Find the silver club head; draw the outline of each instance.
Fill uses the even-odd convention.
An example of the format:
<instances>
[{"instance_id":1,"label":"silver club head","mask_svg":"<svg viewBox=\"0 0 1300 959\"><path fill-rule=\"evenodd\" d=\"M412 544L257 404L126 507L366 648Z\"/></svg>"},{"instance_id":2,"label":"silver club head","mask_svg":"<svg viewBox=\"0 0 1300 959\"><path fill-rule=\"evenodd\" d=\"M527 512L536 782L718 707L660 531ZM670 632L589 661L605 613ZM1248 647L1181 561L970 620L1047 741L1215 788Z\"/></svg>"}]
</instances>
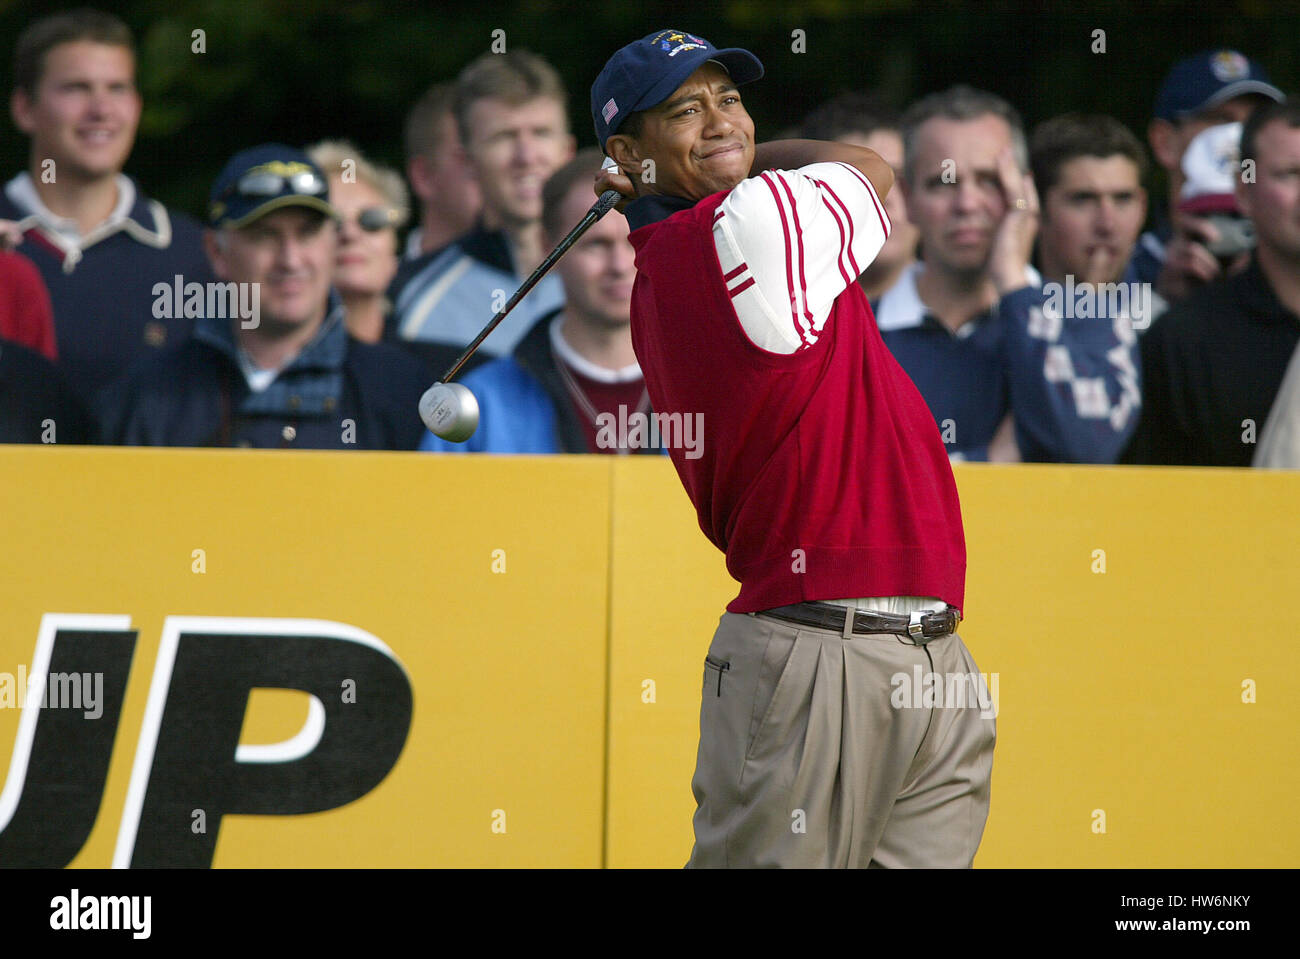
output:
<instances>
[{"instance_id":1,"label":"silver club head","mask_svg":"<svg viewBox=\"0 0 1300 959\"><path fill-rule=\"evenodd\" d=\"M426 391L418 404L421 418L430 431L449 442L464 442L472 436L479 422L479 406L473 392L459 382L446 383L436 383Z\"/></svg>"}]
</instances>

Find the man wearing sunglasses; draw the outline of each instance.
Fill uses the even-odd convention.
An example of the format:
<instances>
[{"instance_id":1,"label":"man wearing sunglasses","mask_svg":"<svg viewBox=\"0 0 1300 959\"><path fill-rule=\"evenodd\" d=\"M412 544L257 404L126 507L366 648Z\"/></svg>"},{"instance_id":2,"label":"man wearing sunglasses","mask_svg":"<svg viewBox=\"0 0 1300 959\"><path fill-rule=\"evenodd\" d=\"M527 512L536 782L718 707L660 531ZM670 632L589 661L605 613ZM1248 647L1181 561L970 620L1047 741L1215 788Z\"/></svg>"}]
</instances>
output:
<instances>
[{"instance_id":1,"label":"man wearing sunglasses","mask_svg":"<svg viewBox=\"0 0 1300 959\"><path fill-rule=\"evenodd\" d=\"M179 349L150 361L105 399L104 439L126 445L227 446L329 449L414 449L423 433L417 403L427 384L420 363L393 345L364 343L347 334L342 300L332 286L338 243L338 214L328 201L327 178L304 152L277 143L241 151L225 165L211 192L205 248L220 283L208 285L191 338ZM200 291L183 290L186 307Z\"/></svg>"}]
</instances>

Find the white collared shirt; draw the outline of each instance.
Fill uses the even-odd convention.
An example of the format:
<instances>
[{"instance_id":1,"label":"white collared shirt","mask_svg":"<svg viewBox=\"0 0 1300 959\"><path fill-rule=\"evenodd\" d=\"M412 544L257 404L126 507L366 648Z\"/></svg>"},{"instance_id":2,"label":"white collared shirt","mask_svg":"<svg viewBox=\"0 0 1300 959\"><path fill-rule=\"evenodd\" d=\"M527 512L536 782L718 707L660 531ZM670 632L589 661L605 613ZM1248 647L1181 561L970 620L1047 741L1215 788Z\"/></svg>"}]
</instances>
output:
<instances>
[{"instance_id":1,"label":"white collared shirt","mask_svg":"<svg viewBox=\"0 0 1300 959\"><path fill-rule=\"evenodd\" d=\"M549 325L549 334L551 345L558 358L572 369L590 380L605 383L620 383L640 380L644 377L637 362L618 370L614 370L599 366L582 356L564 339L560 329L564 318L564 312L559 312Z\"/></svg>"},{"instance_id":2,"label":"white collared shirt","mask_svg":"<svg viewBox=\"0 0 1300 959\"><path fill-rule=\"evenodd\" d=\"M881 295L875 313L878 329L882 332L919 327L929 311L919 294L917 280L925 265L920 260L909 265L890 288ZM1025 271L1026 285L1036 288L1042 286L1042 278L1033 266L1027 265ZM978 327L977 320L963 323L953 335L963 339L973 334Z\"/></svg>"},{"instance_id":3,"label":"white collared shirt","mask_svg":"<svg viewBox=\"0 0 1300 959\"><path fill-rule=\"evenodd\" d=\"M64 250L81 249L90 235L116 228L127 219L136 200L136 190L132 181L123 174L116 175L117 201L109 216L86 234L82 233L75 219L62 217L49 210L42 201L29 172L23 171L6 184L5 191L10 200L29 214L37 217L45 231L57 238Z\"/></svg>"},{"instance_id":4,"label":"white collared shirt","mask_svg":"<svg viewBox=\"0 0 1300 959\"><path fill-rule=\"evenodd\" d=\"M242 346L237 346L236 353L239 366L252 393L261 393L269 387L283 367L268 369L264 369L256 366L247 352Z\"/></svg>"}]
</instances>

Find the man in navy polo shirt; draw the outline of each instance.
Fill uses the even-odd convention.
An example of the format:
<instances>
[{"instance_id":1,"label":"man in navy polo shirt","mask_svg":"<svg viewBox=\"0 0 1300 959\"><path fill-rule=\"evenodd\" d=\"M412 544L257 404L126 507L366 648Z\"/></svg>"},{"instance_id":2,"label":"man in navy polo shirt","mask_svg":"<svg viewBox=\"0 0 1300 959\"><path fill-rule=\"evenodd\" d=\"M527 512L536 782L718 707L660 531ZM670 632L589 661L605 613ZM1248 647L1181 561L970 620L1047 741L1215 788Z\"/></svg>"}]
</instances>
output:
<instances>
[{"instance_id":1,"label":"man in navy polo shirt","mask_svg":"<svg viewBox=\"0 0 1300 959\"><path fill-rule=\"evenodd\" d=\"M3 185L0 195L0 219L15 220L22 232L18 250L38 266L52 300L58 364L80 398L90 404L97 391L124 374L132 363L182 342L191 332L191 319L157 310L156 283L210 282L212 276L202 251L201 229L195 221L146 196L136 181L121 172L134 144L141 113L141 98L136 86L134 40L128 27L112 14L83 9L54 14L25 27L14 48L15 81L10 110L16 126L30 139L27 167Z\"/></svg>"},{"instance_id":2,"label":"man in navy polo shirt","mask_svg":"<svg viewBox=\"0 0 1300 959\"><path fill-rule=\"evenodd\" d=\"M611 187L634 199L626 208L638 272L631 305L633 342L656 412L703 417L704 441L695 451L668 449L706 535L721 550L742 589L723 615L705 661L691 867L970 866L986 822L995 729L985 686L955 628L963 601L965 546L955 482L937 428L921 396L883 345L857 278L879 251L891 229L882 200L894 180L889 166L868 148L795 139L758 145L737 87L762 76L762 65L748 50L716 49L698 36L666 29L625 46L608 61L592 88L592 113L600 143L622 172L598 177L597 192ZM970 678L968 709L934 696L934 676ZM931 696L910 688L929 674Z\"/></svg>"}]
</instances>

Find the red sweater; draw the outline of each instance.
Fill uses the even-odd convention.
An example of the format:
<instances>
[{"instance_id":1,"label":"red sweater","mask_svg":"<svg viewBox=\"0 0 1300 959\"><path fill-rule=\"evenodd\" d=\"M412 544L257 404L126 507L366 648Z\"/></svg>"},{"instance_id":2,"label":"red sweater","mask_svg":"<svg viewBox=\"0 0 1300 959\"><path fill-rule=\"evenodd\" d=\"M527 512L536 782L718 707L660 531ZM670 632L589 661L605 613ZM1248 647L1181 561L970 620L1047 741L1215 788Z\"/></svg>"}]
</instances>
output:
<instances>
[{"instance_id":1,"label":"red sweater","mask_svg":"<svg viewBox=\"0 0 1300 959\"><path fill-rule=\"evenodd\" d=\"M697 203L661 197L638 199L628 210L637 267L631 318L632 341L657 413L702 414L703 443L692 452L675 443L668 452L697 513L701 530L726 556L727 569L742 587L726 608L735 614L804 601L902 595L934 596L960 609L964 600L965 545L956 485L938 429L921 395L882 342L865 295L850 276L814 341L787 355L758 347L740 324L731 299L746 282L727 288L713 236L715 213L729 194L724 190ZM818 230L844 226L843 206L838 217L816 220ZM798 239L787 232L787 249Z\"/></svg>"},{"instance_id":2,"label":"red sweater","mask_svg":"<svg viewBox=\"0 0 1300 959\"><path fill-rule=\"evenodd\" d=\"M44 355L47 359L56 360L57 354L51 300L37 267L25 257L14 252L0 251L0 337L27 347Z\"/></svg>"}]
</instances>

